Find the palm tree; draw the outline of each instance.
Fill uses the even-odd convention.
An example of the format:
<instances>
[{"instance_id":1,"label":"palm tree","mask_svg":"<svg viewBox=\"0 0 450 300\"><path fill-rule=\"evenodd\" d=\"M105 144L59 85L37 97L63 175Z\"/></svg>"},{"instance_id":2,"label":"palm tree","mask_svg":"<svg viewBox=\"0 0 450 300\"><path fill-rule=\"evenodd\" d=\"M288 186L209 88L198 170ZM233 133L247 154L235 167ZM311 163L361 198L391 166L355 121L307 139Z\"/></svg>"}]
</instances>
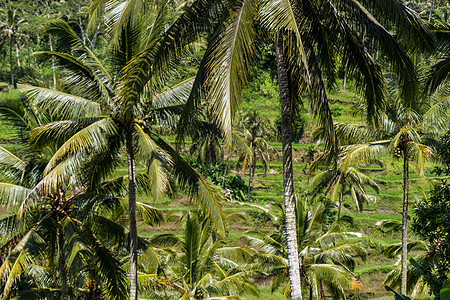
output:
<instances>
[{"instance_id":1,"label":"palm tree","mask_svg":"<svg viewBox=\"0 0 450 300\"><path fill-rule=\"evenodd\" d=\"M126 278L119 262L112 254L111 249L126 247L126 230L103 215L102 211L115 209L120 202L110 191L106 195L104 186L97 185L89 180L100 175L95 165L113 163L114 159L105 159L97 156L95 152L84 153L86 164L82 166L82 172L70 174L70 188L64 185L55 186L51 183L57 178L59 169L66 163L73 164L72 160L58 164L44 175L51 147L45 148L38 152L27 149L29 160L25 161L0 146L0 176L5 181L0 182L0 202L11 207L13 211L0 219L2 238L0 244L0 253L5 256L0 267L3 296L9 298L16 293L57 295L63 299L68 299L69 287L83 289L89 281L97 282L92 287L99 286L98 291L112 299L122 299L126 294ZM37 124L45 124L51 118L47 113L39 111L30 103L17 100L9 100L0 104L0 116L14 126L22 141L28 136L27 132ZM32 284L26 291L18 289L15 283L20 281Z\"/></svg>"},{"instance_id":2,"label":"palm tree","mask_svg":"<svg viewBox=\"0 0 450 300\"><path fill-rule=\"evenodd\" d=\"M299 253L300 269L303 285L308 287L310 300L315 296L319 299L325 299L325 285L334 299L345 298L345 290L361 289L361 285L352 272L356 264L356 257L365 258L365 252L360 246L346 242L345 234L340 231L340 226L344 223L352 221L348 216L333 221L332 210L335 206L328 202L318 202L305 206L301 200L296 200L297 234ZM253 256L254 263L263 267L267 274L263 278L272 278L272 292L288 280L287 264L286 235L281 225L278 232L258 238L248 237L250 244L259 252ZM281 290L284 295L289 295L289 283Z\"/></svg>"},{"instance_id":3,"label":"palm tree","mask_svg":"<svg viewBox=\"0 0 450 300\"><path fill-rule=\"evenodd\" d=\"M14 10L10 4L1 9L0 12L5 18L0 22L0 29L3 37L9 40L9 46L10 68L10 74L11 84L14 88L18 88L14 79L13 63L13 59L12 52L13 46L16 42L16 38L23 35L19 32L19 27L25 23L26 21L20 18L19 12L15 8Z\"/></svg>"},{"instance_id":4,"label":"palm tree","mask_svg":"<svg viewBox=\"0 0 450 300\"><path fill-rule=\"evenodd\" d=\"M54 57L62 67L61 92L40 88L32 88L28 94L38 106L46 109L65 120L47 124L34 130L30 142L37 146L45 145L50 141L57 140L59 148L49 162L47 172L59 162L74 159L76 163L61 169L55 185L61 184L68 179L64 175L69 173L83 162L77 155L87 151L96 151L107 157L112 153L117 153L122 145L126 147L128 170L129 222L130 238L130 299L137 299L137 255L138 251L136 219L136 164L142 162L146 167L148 180L154 197L159 197L168 187L169 172L173 173L191 196L197 199L201 208L217 217L213 219L220 234L225 234L224 220L220 204L220 197L216 188L199 173L188 165L174 149L157 135L157 125L154 121L167 115L173 115L179 108L180 102L192 83L188 82L155 96L165 79L165 72L169 72L179 52L170 56L171 51L179 49L168 43L174 35L182 34L179 29L188 11L166 27L166 8L163 4L154 22L146 24L138 22L124 21L126 13L112 20L118 24L110 33L112 42L110 57L113 62L111 69L107 69L66 23L62 21L51 22L46 28L44 32L58 37L71 47L71 53L61 53L53 51L44 51L34 54L39 58L44 59ZM161 56L153 56L156 52L162 52ZM151 65L153 70L144 70ZM145 18L141 20L151 22Z\"/></svg>"},{"instance_id":5,"label":"palm tree","mask_svg":"<svg viewBox=\"0 0 450 300\"><path fill-rule=\"evenodd\" d=\"M260 157L264 166L264 175L266 175L268 167L269 155L268 150L270 149L266 139L269 137L274 130L270 123L270 120L261 116L255 111L250 111L243 116L239 121L238 126L248 143L251 151L251 155L244 153L239 159L239 161L244 161L244 171L246 165L248 165L249 171L249 180L247 200L250 203L250 194L252 182L255 173L257 158Z\"/></svg>"},{"instance_id":6,"label":"palm tree","mask_svg":"<svg viewBox=\"0 0 450 300\"><path fill-rule=\"evenodd\" d=\"M366 159L378 155L383 148L394 152L394 158L403 158L403 198L402 221L402 284L401 293L406 295L407 275L407 226L409 195L409 165L412 160L419 177L424 176L427 162L431 159L433 152L431 147L425 144L437 138L440 134L447 131L450 117L447 113L447 109L450 99L446 98L423 99L416 103L410 103L394 97L387 107L385 113L381 114L379 123L382 127L378 129L360 125L338 124L336 130L345 143L368 141L362 144L354 145L348 155L353 158Z\"/></svg>"},{"instance_id":7,"label":"palm tree","mask_svg":"<svg viewBox=\"0 0 450 300\"><path fill-rule=\"evenodd\" d=\"M346 155L346 148L352 149L352 146L348 146L343 149L340 149L340 156L337 165L338 169L330 169L320 172L312 179L311 186L312 190L311 192L313 196L317 196L318 193L324 189L326 189L325 195L329 194L334 201L338 201L338 219L340 218L341 208L344 193L346 188L350 188L350 193L358 211L362 211L364 202L375 201L372 196L367 194L364 186L366 185L374 188L377 193L379 193L379 187L376 182L357 170L354 166L357 162L353 160L356 158ZM315 169L318 163L322 160L320 158L311 165L311 170ZM321 157L322 159L326 159L326 155Z\"/></svg>"},{"instance_id":8,"label":"palm tree","mask_svg":"<svg viewBox=\"0 0 450 300\"><path fill-rule=\"evenodd\" d=\"M177 299L219 299L230 298L237 299L240 294L249 292L258 296L259 294L255 287L250 283L249 279L256 274L252 267L243 266L234 260L240 257L240 263L244 262L250 258L252 251L241 247L234 247L224 246L224 241L213 229L209 218L197 213L189 212L183 216L184 225L181 237L171 233L158 235L151 240L152 245L161 245L167 251L161 255L166 259L161 259L155 268L156 273L139 275L140 288L149 293L152 298ZM169 248L167 246L176 246L176 250ZM169 265L172 260L174 264Z\"/></svg>"},{"instance_id":9,"label":"palm tree","mask_svg":"<svg viewBox=\"0 0 450 300\"><path fill-rule=\"evenodd\" d=\"M293 299L301 299L301 292L296 287L300 284L296 251L294 216L294 194L291 164L291 106L296 113L302 91L307 91L313 112L319 117L321 123L327 130L327 144L337 149L332 119L328 104L323 77L326 73L328 83L332 86L336 81L336 67L340 56L348 63L349 75L356 80L368 104L370 119L385 97L385 85L381 69L368 49L364 41L370 41L392 64L394 70L401 78L402 91L407 99L413 100L417 93L415 69L406 53L383 25L388 26L396 32L397 38L416 42L427 33L418 17L400 1L389 0L378 2L366 0L357 3L344 0L305 1L276 0L260 3L254 0L234 2L227 14L227 18L217 28L206 51L190 98L185 107L178 129L181 139L189 130L189 122L200 105L201 87L207 89L207 95L217 113L217 119L224 133L226 145L231 146L231 124L241 98L240 90L245 83L248 73L248 65L255 53L254 41L258 32L253 25L260 24L274 33L278 79L282 112L283 166L285 181L285 202L289 234L288 238L292 276L291 281ZM360 32L366 33L362 40Z\"/></svg>"}]
</instances>

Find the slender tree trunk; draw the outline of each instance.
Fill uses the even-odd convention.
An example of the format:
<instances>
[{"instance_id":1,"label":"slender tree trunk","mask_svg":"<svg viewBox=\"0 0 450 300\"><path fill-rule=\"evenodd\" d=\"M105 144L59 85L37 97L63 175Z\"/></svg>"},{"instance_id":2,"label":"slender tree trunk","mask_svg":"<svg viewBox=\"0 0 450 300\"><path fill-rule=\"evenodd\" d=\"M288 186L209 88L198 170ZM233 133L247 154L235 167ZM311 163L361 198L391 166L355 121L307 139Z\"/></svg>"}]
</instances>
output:
<instances>
[{"instance_id":1,"label":"slender tree trunk","mask_svg":"<svg viewBox=\"0 0 450 300\"><path fill-rule=\"evenodd\" d=\"M129 221L130 243L130 300L136 300L138 291L137 290L137 254L138 242L137 235L136 212L136 193L135 170L135 164L133 144L133 140L132 127L130 126L127 131L126 136L126 146L128 166L129 194Z\"/></svg>"},{"instance_id":2,"label":"slender tree trunk","mask_svg":"<svg viewBox=\"0 0 450 300\"><path fill-rule=\"evenodd\" d=\"M295 209L295 202L293 178L292 153L292 129L290 93L290 87L288 75L288 69L286 60L283 49L283 34L280 32L275 44L276 52L276 58L281 109L281 128L283 164L284 192L284 197L287 247L288 253L288 258L289 274L291 293L291 298L295 300L302 300L300 272L297 237Z\"/></svg>"},{"instance_id":3,"label":"slender tree trunk","mask_svg":"<svg viewBox=\"0 0 450 300\"><path fill-rule=\"evenodd\" d=\"M30 42L29 42L27 47L28 59L27 58L28 62L28 67L30 68L32 67L31 50Z\"/></svg>"},{"instance_id":4,"label":"slender tree trunk","mask_svg":"<svg viewBox=\"0 0 450 300\"><path fill-rule=\"evenodd\" d=\"M229 154L226 160L225 165L223 176L222 185L222 187L225 187L225 182L228 169L229 160L231 155L232 154Z\"/></svg>"},{"instance_id":5,"label":"slender tree trunk","mask_svg":"<svg viewBox=\"0 0 450 300\"><path fill-rule=\"evenodd\" d=\"M101 24L100 22L96 29L91 45L91 51L94 52L95 47L99 32L100 30Z\"/></svg>"},{"instance_id":6,"label":"slender tree trunk","mask_svg":"<svg viewBox=\"0 0 450 300\"><path fill-rule=\"evenodd\" d=\"M52 60L51 58L52 63L52 67L53 83L53 89L56 89L56 81L55 64L55 60L53 56L52 55ZM49 34L49 38L50 50L53 51L52 38L51 34Z\"/></svg>"},{"instance_id":7,"label":"slender tree trunk","mask_svg":"<svg viewBox=\"0 0 450 300\"><path fill-rule=\"evenodd\" d=\"M325 299L325 296L323 286L322 280L319 280L319 299L321 300Z\"/></svg>"},{"instance_id":8,"label":"slender tree trunk","mask_svg":"<svg viewBox=\"0 0 450 300\"><path fill-rule=\"evenodd\" d=\"M349 62L347 58L344 68L344 72L343 87L344 91L346 89L347 81L347 76L348 62Z\"/></svg>"},{"instance_id":9,"label":"slender tree trunk","mask_svg":"<svg viewBox=\"0 0 450 300\"><path fill-rule=\"evenodd\" d=\"M11 85L14 87L12 88L16 88L16 85L14 80L13 63L12 55L13 39L14 39L12 35L10 38L10 47L9 51L10 61L10 73Z\"/></svg>"},{"instance_id":10,"label":"slender tree trunk","mask_svg":"<svg viewBox=\"0 0 450 300\"><path fill-rule=\"evenodd\" d=\"M250 202L250 197L252 181L252 172L251 168L252 170L250 163L248 165L249 174L248 187L247 203L248 202Z\"/></svg>"},{"instance_id":11,"label":"slender tree trunk","mask_svg":"<svg viewBox=\"0 0 450 300\"><path fill-rule=\"evenodd\" d=\"M305 165L305 173L307 176L307 181L305 195L305 209L306 209L308 201L309 187L310 175L309 168L309 164L308 161Z\"/></svg>"},{"instance_id":12,"label":"slender tree trunk","mask_svg":"<svg viewBox=\"0 0 450 300\"><path fill-rule=\"evenodd\" d=\"M309 284L309 300L313 300L313 288L311 284Z\"/></svg>"},{"instance_id":13,"label":"slender tree trunk","mask_svg":"<svg viewBox=\"0 0 450 300\"><path fill-rule=\"evenodd\" d=\"M16 52L16 56L18 69L19 68L20 70L21 64L20 62L19 49L17 42L15 46Z\"/></svg>"},{"instance_id":14,"label":"slender tree trunk","mask_svg":"<svg viewBox=\"0 0 450 300\"><path fill-rule=\"evenodd\" d=\"M252 177L256 176L255 175L256 165L256 145L254 145L253 150L253 156L252 171Z\"/></svg>"},{"instance_id":15,"label":"slender tree trunk","mask_svg":"<svg viewBox=\"0 0 450 300\"><path fill-rule=\"evenodd\" d=\"M59 262L59 267L60 275L61 287L62 295L61 299L65 300L68 299L68 287L67 274L65 258L64 245L64 232L61 226L60 222L60 218L58 217L57 219L59 228L58 231L58 240Z\"/></svg>"},{"instance_id":16,"label":"slender tree trunk","mask_svg":"<svg viewBox=\"0 0 450 300\"><path fill-rule=\"evenodd\" d=\"M431 7L430 8L429 14L428 21L430 21L432 16L432 12L434 8L435 2L435 0L433 0L432 3Z\"/></svg>"},{"instance_id":17,"label":"slender tree trunk","mask_svg":"<svg viewBox=\"0 0 450 300\"><path fill-rule=\"evenodd\" d=\"M341 210L342 203L344 190L345 189L345 185L342 185L342 189L341 189L339 198L338 213L338 219L340 218Z\"/></svg>"},{"instance_id":18,"label":"slender tree trunk","mask_svg":"<svg viewBox=\"0 0 450 300\"><path fill-rule=\"evenodd\" d=\"M37 71L39 71L39 65L38 67L37 59L33 56L32 55L33 58L34 66ZM35 52L35 50L33 47L32 52Z\"/></svg>"},{"instance_id":19,"label":"slender tree trunk","mask_svg":"<svg viewBox=\"0 0 450 300\"><path fill-rule=\"evenodd\" d=\"M407 295L407 232L408 202L409 180L408 157L405 150L403 154L404 155L403 176L403 200L402 223L402 257L401 261L402 267L401 290L402 295Z\"/></svg>"}]
</instances>

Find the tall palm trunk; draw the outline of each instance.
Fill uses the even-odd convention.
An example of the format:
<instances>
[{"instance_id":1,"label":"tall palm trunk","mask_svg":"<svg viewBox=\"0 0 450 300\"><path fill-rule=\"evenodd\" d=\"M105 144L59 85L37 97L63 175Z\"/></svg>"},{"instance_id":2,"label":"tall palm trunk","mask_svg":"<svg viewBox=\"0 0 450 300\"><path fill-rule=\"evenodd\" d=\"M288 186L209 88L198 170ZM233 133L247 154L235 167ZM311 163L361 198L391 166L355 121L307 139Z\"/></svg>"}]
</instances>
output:
<instances>
[{"instance_id":1,"label":"tall palm trunk","mask_svg":"<svg viewBox=\"0 0 450 300\"><path fill-rule=\"evenodd\" d=\"M9 51L10 61L10 74L11 84L14 88L16 87L14 79L13 66L12 52L13 44L13 36L10 36L10 47Z\"/></svg>"},{"instance_id":2,"label":"tall palm trunk","mask_svg":"<svg viewBox=\"0 0 450 300\"><path fill-rule=\"evenodd\" d=\"M127 130L126 137L126 146L128 166L129 196L129 221L130 243L130 300L137 300L137 248L138 246L136 218L136 193L135 170L135 162L133 144L133 135L132 126Z\"/></svg>"},{"instance_id":3,"label":"tall palm trunk","mask_svg":"<svg viewBox=\"0 0 450 300\"><path fill-rule=\"evenodd\" d=\"M401 290L401 294L406 295L407 291L407 228L408 206L408 201L409 181L408 158L406 151L404 151L403 174L403 200L402 223L402 257L401 261L402 265Z\"/></svg>"},{"instance_id":4,"label":"tall palm trunk","mask_svg":"<svg viewBox=\"0 0 450 300\"><path fill-rule=\"evenodd\" d=\"M287 64L283 49L283 35L280 33L275 44L276 52L276 58L281 109L281 128L283 164L284 192L285 217L286 227L286 235L288 255L289 274L291 294L292 299L297 300L302 300L299 260L296 225L295 206L293 176L292 153L292 135L290 89Z\"/></svg>"}]
</instances>

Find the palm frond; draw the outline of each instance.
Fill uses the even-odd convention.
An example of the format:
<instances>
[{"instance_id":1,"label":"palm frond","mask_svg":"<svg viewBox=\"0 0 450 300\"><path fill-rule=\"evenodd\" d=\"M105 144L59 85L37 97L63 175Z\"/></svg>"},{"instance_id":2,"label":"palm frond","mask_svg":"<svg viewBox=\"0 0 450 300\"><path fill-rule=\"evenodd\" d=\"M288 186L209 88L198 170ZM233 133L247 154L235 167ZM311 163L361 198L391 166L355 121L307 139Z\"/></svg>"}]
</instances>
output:
<instances>
[{"instance_id":1,"label":"palm frond","mask_svg":"<svg viewBox=\"0 0 450 300\"><path fill-rule=\"evenodd\" d=\"M208 56L206 65L209 75L206 80L210 88L207 96L212 100L214 109L217 114L216 120L224 132L225 142L227 147L231 147L232 140L231 135L232 130L231 123L241 99L241 93L242 87L245 83L248 73L248 65L253 56L253 43L254 29L253 24L255 9L255 3L251 0L240 0L235 3L221 28L217 29L220 33L213 37L210 46L211 51L206 54Z\"/></svg>"},{"instance_id":2,"label":"palm frond","mask_svg":"<svg viewBox=\"0 0 450 300\"><path fill-rule=\"evenodd\" d=\"M156 208L144 203L138 202L136 202L136 207L139 213L145 222L150 225L153 226L160 223L164 220L164 217L163 212Z\"/></svg>"},{"instance_id":3,"label":"palm frond","mask_svg":"<svg viewBox=\"0 0 450 300\"><path fill-rule=\"evenodd\" d=\"M193 168L169 145L161 139L158 139L157 142L159 146L171 156L174 163L173 168L173 172L181 186L186 187L188 194L196 200L201 208L205 211L207 215L210 215L213 223L219 233L224 236L226 233L226 227L225 229L226 220L220 203L223 198L224 193L221 193L218 187L209 182L206 178Z\"/></svg>"},{"instance_id":4,"label":"palm frond","mask_svg":"<svg viewBox=\"0 0 450 300\"><path fill-rule=\"evenodd\" d=\"M48 110L53 117L57 119L68 119L87 118L97 116L100 114L101 108L99 104L85 98L54 90L38 87L27 86L24 90L31 101L35 105L39 108L44 110Z\"/></svg>"},{"instance_id":5,"label":"palm frond","mask_svg":"<svg viewBox=\"0 0 450 300\"><path fill-rule=\"evenodd\" d=\"M47 165L45 170L45 174L48 174L60 160L67 156L67 154L75 152L81 152L94 149L98 149L106 146L107 142L106 138L117 134L118 130L112 119L103 119L93 123L75 134L58 149Z\"/></svg>"},{"instance_id":6,"label":"palm frond","mask_svg":"<svg viewBox=\"0 0 450 300\"><path fill-rule=\"evenodd\" d=\"M0 146L0 174L4 177L10 180L15 183L21 183L25 170L26 165L23 161L13 154L4 148Z\"/></svg>"},{"instance_id":7,"label":"palm frond","mask_svg":"<svg viewBox=\"0 0 450 300\"><path fill-rule=\"evenodd\" d=\"M21 204L27 197L30 194L31 190L22 186L6 183L0 182L0 203L4 205L13 206L15 206Z\"/></svg>"}]
</instances>

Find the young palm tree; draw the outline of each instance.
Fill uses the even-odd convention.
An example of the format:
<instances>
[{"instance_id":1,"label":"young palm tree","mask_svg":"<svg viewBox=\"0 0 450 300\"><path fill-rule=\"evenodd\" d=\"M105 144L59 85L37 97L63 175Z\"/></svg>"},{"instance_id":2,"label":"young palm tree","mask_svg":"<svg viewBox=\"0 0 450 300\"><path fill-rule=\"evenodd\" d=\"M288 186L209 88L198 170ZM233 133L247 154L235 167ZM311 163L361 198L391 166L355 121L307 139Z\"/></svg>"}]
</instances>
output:
<instances>
[{"instance_id":1,"label":"young palm tree","mask_svg":"<svg viewBox=\"0 0 450 300\"><path fill-rule=\"evenodd\" d=\"M251 257L252 252L246 248L224 246L224 240L211 228L211 219L189 211L184 217L183 233L181 237L174 234L161 234L152 239L151 244L163 246L166 252L161 255L167 259L159 261L156 274L139 275L140 288L150 294L152 298L177 299L221 299L230 298L237 299L243 293L259 294L255 287L248 280L257 273L252 269L233 261L239 257L243 263ZM176 246L175 250L167 246Z\"/></svg>"},{"instance_id":2,"label":"young palm tree","mask_svg":"<svg viewBox=\"0 0 450 300\"><path fill-rule=\"evenodd\" d=\"M367 194L365 190L365 185L372 187L378 194L379 190L379 187L376 182L357 170L353 165L357 164L353 157L346 155L346 146L344 149L340 149L341 153L340 157L338 158L337 169L328 169L317 174L311 181L311 194L316 197L319 192L325 189L326 190L325 194L329 194L334 201L338 201L338 219L340 218L341 208L344 193L346 188L350 188L350 193L358 211L362 211L364 202L369 204L369 200L374 201L373 196ZM311 170L315 169L317 164L323 159L318 158L311 166ZM353 146L348 146L350 152ZM326 158L326 156L322 156L321 158Z\"/></svg>"},{"instance_id":3,"label":"young palm tree","mask_svg":"<svg viewBox=\"0 0 450 300\"><path fill-rule=\"evenodd\" d=\"M303 285L309 289L309 300L315 296L319 299L325 299L325 285L334 299L345 298L345 291L361 289L361 286L352 272L356 264L356 257L365 258L365 252L360 246L346 242L344 233L340 232L340 225L345 222L352 221L347 216L333 222L330 212L333 206L329 203L319 202L305 207L301 200L297 200L296 206L297 230L297 236L299 251L299 264ZM250 244L259 252L253 256L254 262L259 265L268 273L264 278L272 278L272 292L289 279L287 269L287 252L285 244L286 235L281 227L279 232L259 238L248 237ZM289 295L289 283L282 290L283 295Z\"/></svg>"},{"instance_id":4,"label":"young palm tree","mask_svg":"<svg viewBox=\"0 0 450 300\"><path fill-rule=\"evenodd\" d=\"M139 21L124 20L126 14L110 16L112 24L116 24L110 34L112 42L110 55L112 63L112 69L106 68L65 22L57 21L51 23L45 28L45 33L57 36L71 48L70 53L60 53L52 51L45 51L34 54L41 59L55 57L62 68L60 83L62 91L56 91L39 88L32 88L29 95L37 105L66 120L47 124L33 131L31 143L37 146L45 145L48 141L57 140L60 146L50 161L46 173L59 162L73 158L75 163L60 171L58 179L54 184L60 184L67 180L66 175L83 163L76 155L87 151L96 151L107 157L111 151L117 153L122 145L125 145L128 165L128 178L130 247L130 299L137 299L137 254L136 201L136 164L142 162L146 167L153 196L157 197L168 188L169 171L176 175L180 184L187 187L188 193L198 200L200 206L206 211L214 216L215 225L221 234L225 234L224 220L216 188L182 159L180 155L157 135L157 125L154 121L176 112L186 92L191 87L189 82L156 96L179 53L166 57L176 49L166 40L171 40L174 33L179 34L180 23L188 12L172 23L167 23L166 6L162 5L155 19L144 18ZM127 70L135 70L138 74L124 76ZM151 70L143 71L148 64L153 66ZM152 56L159 51L164 52L159 56Z\"/></svg>"},{"instance_id":5,"label":"young palm tree","mask_svg":"<svg viewBox=\"0 0 450 300\"><path fill-rule=\"evenodd\" d=\"M264 174L266 175L268 167L269 155L268 150L270 149L266 139L272 134L274 130L270 123L270 120L261 116L255 111L250 111L244 115L239 121L238 126L248 143L251 151L251 155L244 153L239 159L239 161L244 161L244 171L247 164L249 171L249 180L247 200L250 203L250 196L252 181L255 173L258 156L262 160L264 167Z\"/></svg>"}]
</instances>

